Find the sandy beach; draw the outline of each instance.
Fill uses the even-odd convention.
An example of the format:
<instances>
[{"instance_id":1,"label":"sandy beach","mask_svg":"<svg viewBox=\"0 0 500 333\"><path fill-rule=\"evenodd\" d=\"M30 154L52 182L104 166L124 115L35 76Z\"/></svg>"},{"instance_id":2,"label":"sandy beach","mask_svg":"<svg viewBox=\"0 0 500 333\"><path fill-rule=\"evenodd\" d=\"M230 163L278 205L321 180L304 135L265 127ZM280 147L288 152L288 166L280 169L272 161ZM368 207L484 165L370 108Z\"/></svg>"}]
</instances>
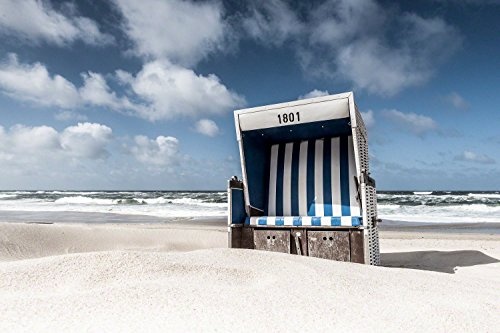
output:
<instances>
[{"instance_id":1,"label":"sandy beach","mask_svg":"<svg viewBox=\"0 0 500 333\"><path fill-rule=\"evenodd\" d=\"M381 232L382 267L376 267L266 252L226 248L226 228L217 221L212 223L156 224L44 224L0 223L0 332L21 331L39 332L56 331L258 331L324 331L332 329L362 331L471 331L496 332L499 326L500 238L498 233L445 233L443 229L424 231L385 230Z\"/></svg>"}]
</instances>

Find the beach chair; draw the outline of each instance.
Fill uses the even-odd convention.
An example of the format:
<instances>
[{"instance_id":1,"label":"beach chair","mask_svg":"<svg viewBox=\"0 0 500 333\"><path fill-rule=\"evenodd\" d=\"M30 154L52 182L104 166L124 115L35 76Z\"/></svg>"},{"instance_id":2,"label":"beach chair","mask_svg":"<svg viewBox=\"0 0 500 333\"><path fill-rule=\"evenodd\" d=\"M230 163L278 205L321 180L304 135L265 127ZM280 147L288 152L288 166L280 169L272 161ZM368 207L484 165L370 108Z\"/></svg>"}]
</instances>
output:
<instances>
[{"instance_id":1,"label":"beach chair","mask_svg":"<svg viewBox=\"0 0 500 333\"><path fill-rule=\"evenodd\" d=\"M243 180L234 177L229 181L228 192L229 209L228 216L229 247L264 250L376 265L380 264L378 237L375 182L370 176L369 170L367 133L362 118L355 105L353 92L341 94L300 100L291 102L239 110L234 113L237 138L239 146Z\"/></svg>"}]
</instances>

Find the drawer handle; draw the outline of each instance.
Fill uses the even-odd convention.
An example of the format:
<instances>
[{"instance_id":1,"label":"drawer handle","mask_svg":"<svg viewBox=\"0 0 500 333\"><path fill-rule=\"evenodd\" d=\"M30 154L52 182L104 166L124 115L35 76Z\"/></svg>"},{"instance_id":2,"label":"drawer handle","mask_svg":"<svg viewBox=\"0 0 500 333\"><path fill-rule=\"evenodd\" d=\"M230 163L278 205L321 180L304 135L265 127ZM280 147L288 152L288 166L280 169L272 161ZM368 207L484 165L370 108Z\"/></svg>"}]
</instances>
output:
<instances>
[{"instance_id":1,"label":"drawer handle","mask_svg":"<svg viewBox=\"0 0 500 333\"><path fill-rule=\"evenodd\" d=\"M302 255L302 253L300 245L300 241L301 233L299 232L298 231L295 235L295 243L297 251L297 255Z\"/></svg>"}]
</instances>

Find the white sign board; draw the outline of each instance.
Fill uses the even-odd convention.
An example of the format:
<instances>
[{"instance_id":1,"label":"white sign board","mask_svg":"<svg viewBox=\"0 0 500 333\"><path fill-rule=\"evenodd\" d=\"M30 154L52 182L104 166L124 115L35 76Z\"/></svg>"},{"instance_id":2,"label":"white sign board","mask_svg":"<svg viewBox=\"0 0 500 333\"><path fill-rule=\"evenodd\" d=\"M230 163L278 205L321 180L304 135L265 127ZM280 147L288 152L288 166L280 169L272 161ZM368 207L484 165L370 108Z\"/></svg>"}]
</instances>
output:
<instances>
[{"instance_id":1,"label":"white sign board","mask_svg":"<svg viewBox=\"0 0 500 333\"><path fill-rule=\"evenodd\" d=\"M247 112L243 112L238 115L240 128L244 131L260 129L277 127L329 120L349 117L349 107L348 98L339 99L303 104L286 106L277 108L253 110Z\"/></svg>"}]
</instances>

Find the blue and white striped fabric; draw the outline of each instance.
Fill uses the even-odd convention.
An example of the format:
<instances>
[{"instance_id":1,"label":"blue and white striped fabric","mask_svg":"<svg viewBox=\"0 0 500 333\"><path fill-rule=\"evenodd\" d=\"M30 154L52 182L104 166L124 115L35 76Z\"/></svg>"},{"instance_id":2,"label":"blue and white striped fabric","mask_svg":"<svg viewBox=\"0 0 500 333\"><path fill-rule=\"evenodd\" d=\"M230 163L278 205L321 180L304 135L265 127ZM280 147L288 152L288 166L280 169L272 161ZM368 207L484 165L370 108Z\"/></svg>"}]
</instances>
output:
<instances>
[{"instance_id":1,"label":"blue and white striped fabric","mask_svg":"<svg viewBox=\"0 0 500 333\"><path fill-rule=\"evenodd\" d=\"M278 226L360 226L362 223L361 217L357 216L342 216L338 217L328 216L318 217L320 216L281 216L277 217L269 216L262 216L258 217L246 217L246 224L261 226L271 225Z\"/></svg>"},{"instance_id":2,"label":"blue and white striped fabric","mask_svg":"<svg viewBox=\"0 0 500 333\"><path fill-rule=\"evenodd\" d=\"M247 219L247 223L254 225L299 225L356 226L361 224L359 203L356 198L356 188L355 179L356 173L352 137L348 136L337 137L271 145L268 202L266 217L254 217Z\"/></svg>"}]
</instances>

